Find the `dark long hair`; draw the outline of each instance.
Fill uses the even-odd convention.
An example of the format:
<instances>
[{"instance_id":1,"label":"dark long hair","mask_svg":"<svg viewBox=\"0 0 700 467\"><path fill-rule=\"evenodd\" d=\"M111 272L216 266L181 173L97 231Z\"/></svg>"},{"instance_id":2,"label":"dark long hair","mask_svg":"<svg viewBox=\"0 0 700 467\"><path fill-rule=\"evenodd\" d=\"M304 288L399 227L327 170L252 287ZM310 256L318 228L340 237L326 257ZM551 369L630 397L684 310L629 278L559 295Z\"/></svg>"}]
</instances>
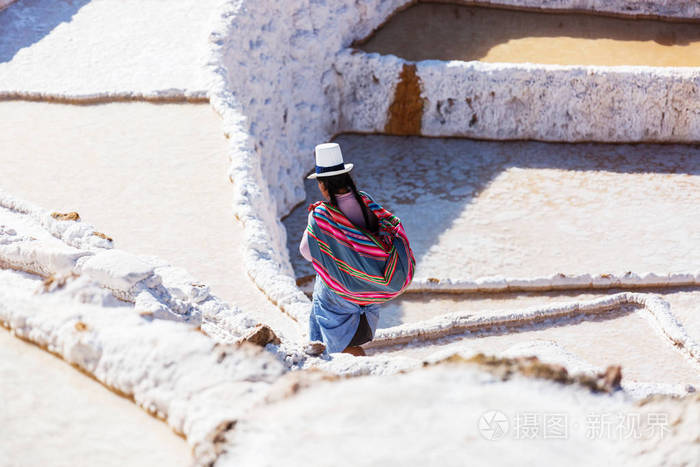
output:
<instances>
[{"instance_id":1,"label":"dark long hair","mask_svg":"<svg viewBox=\"0 0 700 467\"><path fill-rule=\"evenodd\" d=\"M366 227L370 232L376 232L378 229L378 218L367 207L363 201L358 191L352 178L348 172L342 174L324 177L318 177L317 179L329 193L331 204L337 207L336 195L342 190L346 188L350 190L361 207Z\"/></svg>"}]
</instances>

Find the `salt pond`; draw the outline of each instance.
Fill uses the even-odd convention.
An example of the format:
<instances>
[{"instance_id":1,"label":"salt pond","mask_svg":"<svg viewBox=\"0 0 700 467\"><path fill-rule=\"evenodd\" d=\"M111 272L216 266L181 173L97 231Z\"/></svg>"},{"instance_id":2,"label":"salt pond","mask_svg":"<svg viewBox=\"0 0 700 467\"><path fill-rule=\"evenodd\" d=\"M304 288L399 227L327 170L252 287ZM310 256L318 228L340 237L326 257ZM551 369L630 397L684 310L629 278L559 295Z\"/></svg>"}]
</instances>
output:
<instances>
[{"instance_id":1,"label":"salt pond","mask_svg":"<svg viewBox=\"0 0 700 467\"><path fill-rule=\"evenodd\" d=\"M227 174L226 140L222 133L220 119L209 105L181 104L117 103L83 106L15 101L0 103L0 119L14 131L0 133L0 166L3 174L0 186L10 193L34 203L58 211L78 211L82 219L114 239L115 247L137 254L154 255L189 271L194 277L210 286L214 294L247 310L259 319L293 336L297 329L248 279L243 264L243 228L232 215L232 189Z\"/></svg>"},{"instance_id":2,"label":"salt pond","mask_svg":"<svg viewBox=\"0 0 700 467\"><path fill-rule=\"evenodd\" d=\"M502 352L515 345L533 342L551 342L589 364L602 368L615 364L622 365L624 377L628 380L700 385L700 372L686 358L675 350L669 343L650 323L643 310L635 307L621 307L594 317L581 315L576 317L509 329L505 332L499 329L485 333L456 335L436 341L379 349L370 351L418 357L424 357L439 349L462 345L489 354ZM406 294L398 300L386 304L382 311L380 326L392 325L431 317L457 311L480 317L556 303L577 302L600 297L604 293L551 293L481 294L453 296L442 294ZM700 300L700 291L671 290L647 290L659 294L671 304L671 309L691 337L700 341L700 314L693 302Z\"/></svg>"},{"instance_id":3,"label":"salt pond","mask_svg":"<svg viewBox=\"0 0 700 467\"><path fill-rule=\"evenodd\" d=\"M346 160L356 163L353 172L359 188L366 190L403 220L417 260L417 277L472 279L489 276L528 278L557 274L644 273L695 272L700 262L700 166L700 150L697 146L655 145L558 144L530 142L489 142L468 140L368 135L341 135L335 140L341 145ZM305 205L321 198L315 181L306 181L306 204L298 208L285 221L293 264L298 278L312 274L311 266L298 254L298 245L306 219Z\"/></svg>"},{"instance_id":4,"label":"salt pond","mask_svg":"<svg viewBox=\"0 0 700 467\"><path fill-rule=\"evenodd\" d=\"M677 67L700 66L700 28L697 23L687 23L615 18L588 14L547 13L458 5L419 3L399 13L392 18L360 47L367 52L389 53L414 61L430 59L499 62L535 63L569 65L604 65L673 66Z\"/></svg>"},{"instance_id":5,"label":"salt pond","mask_svg":"<svg viewBox=\"0 0 700 467\"><path fill-rule=\"evenodd\" d=\"M164 423L149 415L131 401L112 392L60 359L33 345L14 337L0 326L0 438L0 465L40 465L63 466L86 465L115 466L150 466L155 465L186 466L191 464L192 458L189 446ZM41 281L26 274L27 281Z\"/></svg>"},{"instance_id":6,"label":"salt pond","mask_svg":"<svg viewBox=\"0 0 700 467\"><path fill-rule=\"evenodd\" d=\"M56 0L49 2L37 0L22 0L14 3L0 13L0 94L7 91L31 94L41 93L44 98L79 95L102 96L106 94L126 96L164 94L204 97L207 86L207 76L201 70L207 59L207 41L219 2L215 0L183 0L173 3L133 0Z\"/></svg>"}]
</instances>

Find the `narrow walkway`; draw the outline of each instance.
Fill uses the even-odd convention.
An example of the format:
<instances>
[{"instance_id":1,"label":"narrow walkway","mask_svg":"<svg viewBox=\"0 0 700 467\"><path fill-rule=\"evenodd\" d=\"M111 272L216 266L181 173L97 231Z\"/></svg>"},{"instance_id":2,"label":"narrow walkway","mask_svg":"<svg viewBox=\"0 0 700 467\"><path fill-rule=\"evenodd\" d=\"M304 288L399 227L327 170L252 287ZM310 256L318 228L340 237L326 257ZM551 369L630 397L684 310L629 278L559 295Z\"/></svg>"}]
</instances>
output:
<instances>
[{"instance_id":1,"label":"narrow walkway","mask_svg":"<svg viewBox=\"0 0 700 467\"><path fill-rule=\"evenodd\" d=\"M487 316L509 311L515 311L561 303L586 301L625 291L624 289L604 289L606 290L585 291L577 290L545 292L472 293L464 294L436 293L407 293L398 298L383 305L379 323L380 329L407 323L412 323L455 312L472 314L476 316ZM700 342L700 290L696 287L676 287L672 288L652 288L636 289L635 292L658 294L670 304L673 315L686 331L696 342Z\"/></svg>"}]
</instances>

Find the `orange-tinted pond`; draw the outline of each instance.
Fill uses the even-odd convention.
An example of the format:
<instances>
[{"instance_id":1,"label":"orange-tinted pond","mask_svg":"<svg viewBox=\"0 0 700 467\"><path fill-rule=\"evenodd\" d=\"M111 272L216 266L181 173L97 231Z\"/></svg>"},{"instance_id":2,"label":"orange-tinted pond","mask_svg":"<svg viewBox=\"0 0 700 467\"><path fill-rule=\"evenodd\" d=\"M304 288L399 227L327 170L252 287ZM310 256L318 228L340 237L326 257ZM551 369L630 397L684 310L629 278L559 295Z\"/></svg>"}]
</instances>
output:
<instances>
[{"instance_id":1,"label":"orange-tinted pond","mask_svg":"<svg viewBox=\"0 0 700 467\"><path fill-rule=\"evenodd\" d=\"M543 64L620 66L625 65L660 66L700 66L700 23L669 22L645 19L625 19L587 14L551 13L435 3L419 3L395 15L360 47L364 51L396 55L412 61L432 59L495 62L539 63Z\"/></svg>"}]
</instances>

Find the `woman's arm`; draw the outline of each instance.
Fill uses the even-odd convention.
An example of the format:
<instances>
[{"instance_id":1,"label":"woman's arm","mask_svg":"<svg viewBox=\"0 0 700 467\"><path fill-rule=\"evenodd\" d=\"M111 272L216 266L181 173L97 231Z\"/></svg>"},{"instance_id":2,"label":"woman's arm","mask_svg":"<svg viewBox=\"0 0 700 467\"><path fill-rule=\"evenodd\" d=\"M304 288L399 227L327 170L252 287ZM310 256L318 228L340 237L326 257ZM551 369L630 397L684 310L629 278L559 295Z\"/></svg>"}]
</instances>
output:
<instances>
[{"instance_id":1,"label":"woman's arm","mask_svg":"<svg viewBox=\"0 0 700 467\"><path fill-rule=\"evenodd\" d=\"M310 253L308 242L308 233L305 228L299 248L300 254L308 261L312 261L312 257ZM307 226L311 221L312 217L312 213L310 211L307 222Z\"/></svg>"}]
</instances>

